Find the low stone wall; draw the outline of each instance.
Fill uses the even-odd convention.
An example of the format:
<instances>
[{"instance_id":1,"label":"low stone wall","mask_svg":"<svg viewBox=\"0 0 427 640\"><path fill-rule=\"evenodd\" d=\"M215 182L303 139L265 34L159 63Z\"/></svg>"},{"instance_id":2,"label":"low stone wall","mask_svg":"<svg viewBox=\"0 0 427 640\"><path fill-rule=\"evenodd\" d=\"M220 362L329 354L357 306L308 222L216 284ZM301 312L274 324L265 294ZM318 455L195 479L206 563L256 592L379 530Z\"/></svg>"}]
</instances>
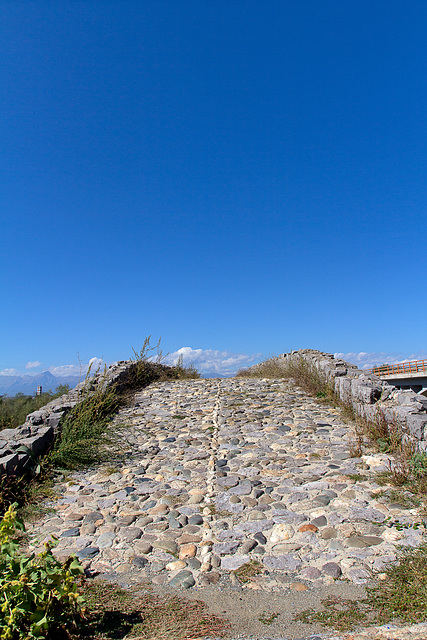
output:
<instances>
[{"instance_id":1,"label":"low stone wall","mask_svg":"<svg viewBox=\"0 0 427 640\"><path fill-rule=\"evenodd\" d=\"M303 349L284 354L272 359L278 364L285 367L287 363L301 358L321 372L327 381L333 384L335 392L343 402L351 405L357 414L369 420L374 420L380 411L389 422L395 421L399 423L406 437L417 443L420 450L427 450L427 396L408 390L399 390L389 383L372 374L368 374L354 365L335 357L331 354L309 349Z\"/></svg>"},{"instance_id":2,"label":"low stone wall","mask_svg":"<svg viewBox=\"0 0 427 640\"><path fill-rule=\"evenodd\" d=\"M90 393L95 390L98 384L106 388L115 387L118 392L124 391L128 385L131 376L136 366L135 361L130 360L114 363L104 372L98 372L87 381L83 381L68 393L53 400L40 409L27 415L25 423L15 429L4 429L0 431L0 474L19 474L31 462L29 454L25 452L27 447L35 458L43 455L51 445L60 427L61 419L78 403L87 395L82 393L86 385Z\"/></svg>"}]
</instances>

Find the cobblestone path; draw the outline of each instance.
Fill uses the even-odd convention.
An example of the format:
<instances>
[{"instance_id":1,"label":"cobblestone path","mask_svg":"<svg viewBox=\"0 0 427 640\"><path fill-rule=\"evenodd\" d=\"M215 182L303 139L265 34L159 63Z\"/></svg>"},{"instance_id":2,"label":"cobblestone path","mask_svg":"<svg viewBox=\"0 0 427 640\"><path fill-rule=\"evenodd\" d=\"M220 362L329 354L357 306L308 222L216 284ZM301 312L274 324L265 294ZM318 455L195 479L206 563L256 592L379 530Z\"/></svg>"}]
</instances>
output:
<instances>
[{"instance_id":1,"label":"cobblestone path","mask_svg":"<svg viewBox=\"0 0 427 640\"><path fill-rule=\"evenodd\" d=\"M411 525L417 514L398 505L388 504L375 496L379 491L371 472L385 467L381 455L354 459L349 452L349 426L343 423L338 410L321 404L284 380L238 379L216 379L156 383L137 393L132 406L122 410L114 422L126 460L114 469L103 467L72 474L73 480L58 485L59 499L54 504L55 511L29 528L31 544L36 550L53 532L60 540L55 552L62 557L75 552L91 571L126 584L141 582L193 590L206 586L239 585L241 589L279 593L285 591L314 591L342 581L363 586L371 569L380 570L396 558L396 545L418 546L423 534L409 527L400 531L387 525L387 517ZM355 474L366 474L366 480L355 481Z\"/></svg>"}]
</instances>

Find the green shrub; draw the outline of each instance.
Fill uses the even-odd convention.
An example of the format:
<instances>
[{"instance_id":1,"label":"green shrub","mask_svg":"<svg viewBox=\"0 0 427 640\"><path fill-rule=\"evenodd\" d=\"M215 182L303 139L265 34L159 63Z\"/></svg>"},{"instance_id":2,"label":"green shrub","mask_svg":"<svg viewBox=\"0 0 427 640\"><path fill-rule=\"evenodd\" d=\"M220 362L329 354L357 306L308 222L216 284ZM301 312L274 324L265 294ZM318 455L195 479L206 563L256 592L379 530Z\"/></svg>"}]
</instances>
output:
<instances>
[{"instance_id":1,"label":"green shrub","mask_svg":"<svg viewBox=\"0 0 427 640\"><path fill-rule=\"evenodd\" d=\"M17 532L24 529L23 524L16 516L16 505L11 505L0 522L0 542L1 546L0 567L0 640L13 640L49 637L49 631L69 628L80 611L83 599L78 590L76 578L83 574L82 566L75 556L71 556L64 564L60 563L54 556L52 552L53 543L46 543L44 552L37 556L33 554L27 556L23 555L15 539Z\"/></svg>"},{"instance_id":2,"label":"green shrub","mask_svg":"<svg viewBox=\"0 0 427 640\"><path fill-rule=\"evenodd\" d=\"M50 391L46 392L34 397L18 393L14 397L0 396L0 430L6 428L15 428L24 423L27 415L39 409L44 406L52 400L68 392L70 387L67 385L59 385L56 389L54 393Z\"/></svg>"},{"instance_id":3,"label":"green shrub","mask_svg":"<svg viewBox=\"0 0 427 640\"><path fill-rule=\"evenodd\" d=\"M53 449L49 456L48 462L51 467L72 469L95 463L101 459L104 447L108 444L107 427L113 416L120 407L122 400L113 388L103 390L99 384L93 392L86 390L86 397L69 412L63 421L60 434L56 441Z\"/></svg>"}]
</instances>

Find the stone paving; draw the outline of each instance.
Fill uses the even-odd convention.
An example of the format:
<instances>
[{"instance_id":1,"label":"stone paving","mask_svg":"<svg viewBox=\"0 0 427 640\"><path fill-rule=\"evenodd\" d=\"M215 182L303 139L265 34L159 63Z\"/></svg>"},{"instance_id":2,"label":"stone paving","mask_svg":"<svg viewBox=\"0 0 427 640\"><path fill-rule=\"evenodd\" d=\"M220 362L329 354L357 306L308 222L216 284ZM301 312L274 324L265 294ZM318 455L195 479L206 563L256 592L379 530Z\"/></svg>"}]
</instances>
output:
<instances>
[{"instance_id":1,"label":"stone paving","mask_svg":"<svg viewBox=\"0 0 427 640\"><path fill-rule=\"evenodd\" d=\"M338 410L318 403L286 380L234 379L158 382L137 393L133 405L121 411L114 424L125 459L115 468L92 469L72 474L72 479L57 485L60 497L54 504L54 511L29 528L31 546L36 549L53 534L60 539L55 552L61 557L75 552L89 570L125 583L145 582L187 589L239 581L239 572L249 570L253 575L241 587L273 592L286 588L302 591L345 580L360 586L368 581L371 569L380 571L396 558L396 545L416 546L422 542L422 531L411 528L417 517L415 511L381 501L371 472L387 468L384 455L350 457L349 426L342 421ZM407 527L400 530L388 523L397 519ZM355 479L355 474L366 474L366 480Z\"/></svg>"}]
</instances>

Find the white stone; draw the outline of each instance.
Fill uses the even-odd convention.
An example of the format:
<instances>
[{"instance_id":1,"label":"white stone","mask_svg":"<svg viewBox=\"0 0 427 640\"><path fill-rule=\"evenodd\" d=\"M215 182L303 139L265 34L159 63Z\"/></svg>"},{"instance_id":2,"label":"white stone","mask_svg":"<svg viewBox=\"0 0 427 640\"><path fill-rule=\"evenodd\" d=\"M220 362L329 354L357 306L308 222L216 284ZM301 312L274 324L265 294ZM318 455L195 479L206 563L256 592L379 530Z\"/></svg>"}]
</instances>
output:
<instances>
[{"instance_id":1,"label":"white stone","mask_svg":"<svg viewBox=\"0 0 427 640\"><path fill-rule=\"evenodd\" d=\"M400 540L405 537L405 533L401 531L391 528L389 528L384 531L381 535L381 536L384 540L392 542Z\"/></svg>"},{"instance_id":2,"label":"white stone","mask_svg":"<svg viewBox=\"0 0 427 640\"><path fill-rule=\"evenodd\" d=\"M271 544L275 544L278 542L291 539L295 533L294 529L291 525L284 523L281 523L274 525L271 531L270 540Z\"/></svg>"}]
</instances>

